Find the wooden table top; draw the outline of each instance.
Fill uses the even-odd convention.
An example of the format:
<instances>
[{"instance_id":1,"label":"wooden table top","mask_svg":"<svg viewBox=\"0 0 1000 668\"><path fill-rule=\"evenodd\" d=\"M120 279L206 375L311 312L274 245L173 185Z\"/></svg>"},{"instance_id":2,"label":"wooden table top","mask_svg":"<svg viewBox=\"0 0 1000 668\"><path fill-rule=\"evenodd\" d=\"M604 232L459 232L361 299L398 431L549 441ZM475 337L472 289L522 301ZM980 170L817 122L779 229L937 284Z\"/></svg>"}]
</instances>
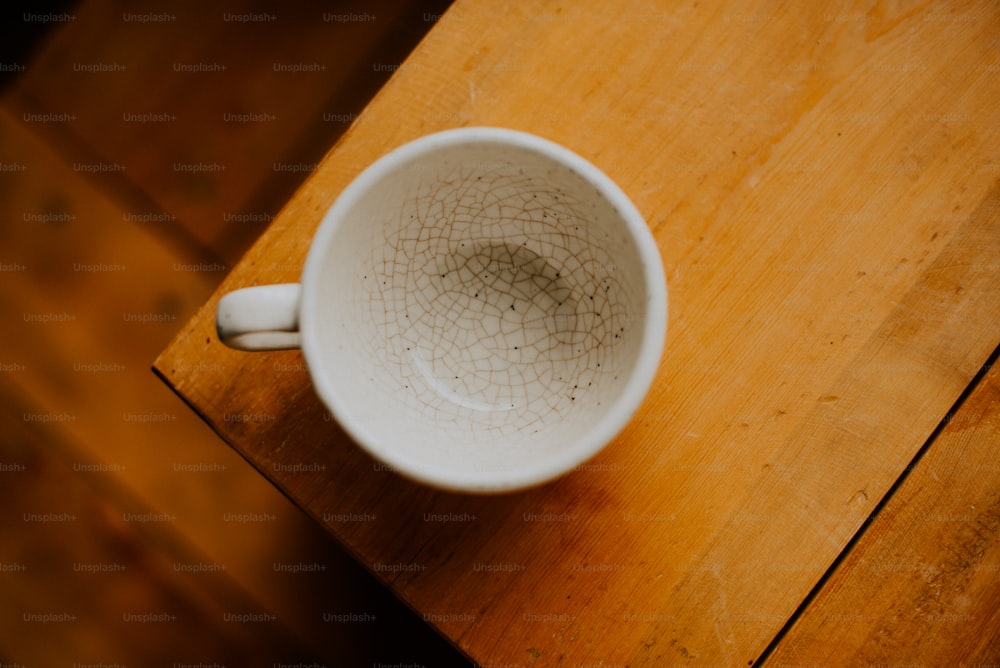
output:
<instances>
[{"instance_id":1,"label":"wooden table top","mask_svg":"<svg viewBox=\"0 0 1000 668\"><path fill-rule=\"evenodd\" d=\"M850 664L899 660L920 633L954 662L1000 658L1000 466L1000 380L988 363L1000 339L1000 8L994 3L758 3L751 12L740 3L504 3L458 0L393 77L212 297L156 361L155 369L217 432L465 653L484 666L578 666L749 665L769 657L792 663ZM569 147L602 168L631 196L655 235L667 273L671 309L667 343L653 388L627 429L594 459L552 484L513 496L473 497L427 490L386 470L350 442L316 398L298 352L245 353L227 349L215 338L214 312L220 294L239 287L297 280L313 231L339 192L377 156L429 132L465 125L495 125L533 132Z\"/></svg>"}]
</instances>

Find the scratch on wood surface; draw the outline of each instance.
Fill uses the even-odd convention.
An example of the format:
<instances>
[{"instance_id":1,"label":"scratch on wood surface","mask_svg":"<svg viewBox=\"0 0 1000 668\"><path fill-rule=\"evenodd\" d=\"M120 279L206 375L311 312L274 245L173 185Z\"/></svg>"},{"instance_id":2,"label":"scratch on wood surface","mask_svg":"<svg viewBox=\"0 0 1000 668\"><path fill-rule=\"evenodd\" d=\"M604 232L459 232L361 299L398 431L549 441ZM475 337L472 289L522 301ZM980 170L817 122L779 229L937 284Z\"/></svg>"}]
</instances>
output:
<instances>
[{"instance_id":1,"label":"scratch on wood surface","mask_svg":"<svg viewBox=\"0 0 1000 668\"><path fill-rule=\"evenodd\" d=\"M720 646L726 657L726 665L733 665L733 658L731 648L735 643L735 638L732 625L732 619L725 590L725 585L720 572L720 566L716 563L711 571L719 586L714 627L715 633L719 641Z\"/></svg>"}]
</instances>

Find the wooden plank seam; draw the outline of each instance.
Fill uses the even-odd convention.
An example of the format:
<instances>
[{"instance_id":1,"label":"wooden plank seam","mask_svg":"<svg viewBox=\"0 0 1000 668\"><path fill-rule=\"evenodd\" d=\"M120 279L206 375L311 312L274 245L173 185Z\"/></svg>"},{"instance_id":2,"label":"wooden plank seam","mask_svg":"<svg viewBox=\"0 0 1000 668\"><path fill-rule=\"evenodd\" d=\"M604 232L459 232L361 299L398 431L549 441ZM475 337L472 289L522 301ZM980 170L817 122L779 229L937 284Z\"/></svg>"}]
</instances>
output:
<instances>
[{"instance_id":1,"label":"wooden plank seam","mask_svg":"<svg viewBox=\"0 0 1000 668\"><path fill-rule=\"evenodd\" d=\"M881 513L910 475L917 467L949 423L953 416L958 413L968 398L980 384L985 376L1000 358L1000 341L998 345L932 432L907 466L876 505L868 517L862 524L777 633L752 665L760 665L765 662L780 644L783 639L827 584Z\"/></svg>"}]
</instances>

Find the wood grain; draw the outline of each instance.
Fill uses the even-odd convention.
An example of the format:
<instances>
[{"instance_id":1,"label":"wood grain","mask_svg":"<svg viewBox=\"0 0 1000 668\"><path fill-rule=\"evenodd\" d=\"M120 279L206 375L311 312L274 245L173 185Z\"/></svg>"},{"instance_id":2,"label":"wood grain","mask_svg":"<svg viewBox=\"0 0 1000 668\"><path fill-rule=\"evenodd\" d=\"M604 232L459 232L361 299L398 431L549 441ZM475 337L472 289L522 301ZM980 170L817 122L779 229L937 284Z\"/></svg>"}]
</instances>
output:
<instances>
[{"instance_id":1,"label":"wood grain","mask_svg":"<svg viewBox=\"0 0 1000 668\"><path fill-rule=\"evenodd\" d=\"M866 665L905 664L969 666L995 665L1000 658L1000 486L1000 368L993 366L958 410L948 416L946 424L924 456L915 463L905 479L776 648L770 659L776 665Z\"/></svg>"},{"instance_id":2,"label":"wood grain","mask_svg":"<svg viewBox=\"0 0 1000 668\"><path fill-rule=\"evenodd\" d=\"M0 572L0 659L25 665L67 665L116 660L125 665L213 662L248 665L266 655L281 663L311 657L335 657L347 665L451 655L447 646L369 576L322 531L226 446L149 371L149 361L210 293L221 272L164 244L142 223L126 220L123 206L103 193L5 109L0 114L0 269L0 490L4 541L0 563L21 563L28 571ZM119 637L133 626L115 621L141 605L163 605L175 601L187 611L154 643L156 625ZM82 616L68 628L21 621L20 613L46 609L72 611L96 605L93 615ZM217 625L223 614L250 610L278 617L248 641L243 623L228 632ZM72 571L73 561L90 562L101 554L132 569L107 575ZM20 512L46 510L76 514L72 524L22 522ZM162 651L183 637L202 638L205 630L219 631L216 643L200 642L200 651ZM389 628L404 639L405 652L378 640ZM209 571L178 576L173 564L206 564ZM326 621L325 614L355 614L363 623ZM123 522L123 514L155 515L157 522ZM299 564L320 571L278 572L285 565Z\"/></svg>"},{"instance_id":3,"label":"wood grain","mask_svg":"<svg viewBox=\"0 0 1000 668\"><path fill-rule=\"evenodd\" d=\"M1000 319L1000 191L994 150L1000 137L995 53L997 9L989 3L943 3L908 9L889 3L844 5L840 3L729 5L631 3L517 6L468 1L454 5L225 281L220 290L297 279L312 232L337 193L374 158L417 135L458 125L500 125L531 131L562 143L599 165L632 196L658 240L671 292L669 340L654 388L628 429L593 461L551 486L506 498L473 498L439 493L402 481L353 447L313 395L298 352L254 355L225 350L214 337L214 296L156 362L156 369L219 433L463 650L482 664L746 665L756 659L891 486L995 347ZM329 467L323 475L281 473L274 464L320 461ZM225 371L193 367L207 358Z\"/></svg>"}]
</instances>

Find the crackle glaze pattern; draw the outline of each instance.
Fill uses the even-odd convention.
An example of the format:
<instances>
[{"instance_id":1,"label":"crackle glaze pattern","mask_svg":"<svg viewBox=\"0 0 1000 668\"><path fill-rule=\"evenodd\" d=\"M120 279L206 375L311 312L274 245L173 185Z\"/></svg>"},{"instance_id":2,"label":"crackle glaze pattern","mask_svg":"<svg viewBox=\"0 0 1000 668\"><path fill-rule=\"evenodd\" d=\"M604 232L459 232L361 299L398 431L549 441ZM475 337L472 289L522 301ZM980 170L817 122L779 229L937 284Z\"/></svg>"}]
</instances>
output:
<instances>
[{"instance_id":1,"label":"crackle glaze pattern","mask_svg":"<svg viewBox=\"0 0 1000 668\"><path fill-rule=\"evenodd\" d=\"M457 467L466 459L478 468L515 466L517 455L536 455L587 432L627 381L640 344L644 290L639 255L617 212L587 181L567 167L521 148L504 146L462 146L398 169L391 189L377 188L358 202L335 247L324 284L353 287L325 297L335 304L325 325L339 358L331 363L354 379L348 398L358 410L391 410L394 419L371 420L379 437L446 454Z\"/></svg>"}]
</instances>

